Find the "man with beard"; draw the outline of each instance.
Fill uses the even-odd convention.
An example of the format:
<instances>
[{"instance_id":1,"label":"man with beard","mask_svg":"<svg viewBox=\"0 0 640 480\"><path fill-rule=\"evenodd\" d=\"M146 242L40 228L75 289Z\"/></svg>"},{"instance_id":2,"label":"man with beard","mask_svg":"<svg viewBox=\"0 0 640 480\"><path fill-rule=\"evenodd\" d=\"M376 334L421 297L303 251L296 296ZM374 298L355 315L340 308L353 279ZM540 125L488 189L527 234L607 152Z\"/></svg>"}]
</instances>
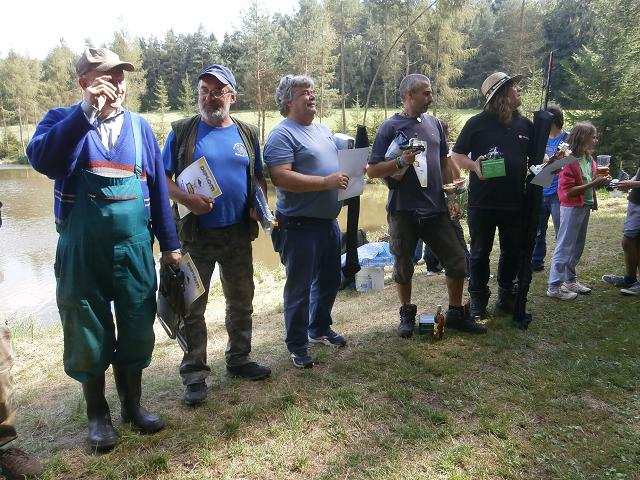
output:
<instances>
[{"instance_id":1,"label":"man with beard","mask_svg":"<svg viewBox=\"0 0 640 480\"><path fill-rule=\"evenodd\" d=\"M150 126L139 116L121 107L126 93L125 71L134 71L134 65L123 61L112 51L102 48L87 48L76 63L78 82L83 91L83 100L72 107L51 109L39 124L27 149L28 159L35 169L55 180L55 216L59 237L54 268L57 284L56 296L64 333L64 367L67 374L82 383L88 417L89 443L94 450L112 449L117 440L105 395L105 370L112 365L124 420L145 433L155 433L165 426L164 420L140 406L142 370L149 365L155 341L153 327L156 311L156 278L150 225L159 242L163 263L178 265L181 258L159 149ZM116 321L114 326L112 306Z\"/></svg>"},{"instance_id":2,"label":"man with beard","mask_svg":"<svg viewBox=\"0 0 640 480\"><path fill-rule=\"evenodd\" d=\"M385 178L389 189L387 208L391 250L394 256L394 276L400 302L400 323L396 331L400 337L407 338L411 336L414 329L417 306L411 303L412 281L414 270L413 257L418 239L423 240L433 251L445 268L449 303L446 319L449 327L472 333L486 333L486 328L464 314L462 296L466 271L464 246L449 215L442 184L452 182L451 167L448 163L448 144L440 121L426 112L433 99L430 81L426 76L419 74L409 74L400 82L399 92L403 105L403 112L394 115L383 123L377 133L367 171L368 176L374 178ZM390 146L395 143L403 153L397 157ZM409 144L410 140L413 146L420 142L422 152Z\"/></svg>"},{"instance_id":3,"label":"man with beard","mask_svg":"<svg viewBox=\"0 0 640 480\"><path fill-rule=\"evenodd\" d=\"M203 402L207 394L206 378L211 374L207 362L207 329L204 317L212 274L217 262L226 303L225 323L228 335L228 342L225 354L228 375L253 380L261 380L270 376L271 369L250 360L254 287L251 242L259 235L256 214L252 207L255 188L262 188L266 196L266 184L262 171L262 164L256 128L229 115L230 106L236 101L236 80L230 69L222 65L214 64L203 69L198 80L198 115L174 123L163 150L163 157L171 198L189 209L191 213L178 222L178 230L184 252L188 252L193 260L205 287L205 293L192 304L183 326L183 333L188 347L180 366L180 373L185 386L184 403L194 406ZM170 177L179 175L188 166L201 157L205 158L222 192L215 200L197 194L182 191Z\"/></svg>"},{"instance_id":4,"label":"man with beard","mask_svg":"<svg viewBox=\"0 0 640 480\"><path fill-rule=\"evenodd\" d=\"M493 246L496 227L499 235L500 255L497 280L499 289L496 308L506 313L513 313L515 297L513 286L520 262L522 191L529 158L533 158L533 123L519 113L518 108L521 104L519 82L523 77L519 75L511 77L505 73L497 72L487 76L480 89L486 100L484 110L468 120L463 128L453 149L453 160L460 166L470 171L468 202L468 222L471 240L469 293L470 297L470 316L484 318L490 293L488 286L489 275L489 257ZM493 168L489 173L489 164Z\"/></svg>"}]
</instances>

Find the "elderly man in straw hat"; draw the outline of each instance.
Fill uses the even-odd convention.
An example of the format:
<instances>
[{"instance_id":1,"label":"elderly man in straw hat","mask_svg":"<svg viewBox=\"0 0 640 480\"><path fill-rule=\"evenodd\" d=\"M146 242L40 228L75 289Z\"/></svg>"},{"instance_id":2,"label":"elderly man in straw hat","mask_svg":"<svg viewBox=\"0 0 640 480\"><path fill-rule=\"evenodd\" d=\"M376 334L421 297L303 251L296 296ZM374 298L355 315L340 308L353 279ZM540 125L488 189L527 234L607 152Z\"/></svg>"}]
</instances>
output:
<instances>
[{"instance_id":1,"label":"elderly man in straw hat","mask_svg":"<svg viewBox=\"0 0 640 480\"><path fill-rule=\"evenodd\" d=\"M521 104L519 83L522 75L510 76L502 72L497 72L487 76L480 89L486 100L483 111L468 120L462 130L453 149L453 160L462 167L470 171L468 206L468 222L471 239L469 292L470 296L470 316L484 318L490 293L488 286L489 275L489 259L497 228L500 244L500 259L498 267L498 297L496 308L506 313L512 313L515 299L513 287L518 268L521 230L521 191L527 168L527 159L533 155L533 123L521 115L518 108Z\"/></svg>"},{"instance_id":2,"label":"elderly man in straw hat","mask_svg":"<svg viewBox=\"0 0 640 480\"><path fill-rule=\"evenodd\" d=\"M87 407L89 444L93 449L106 450L116 445L117 437L105 397L105 370L112 365L121 406L122 419L145 433L155 433L165 426L163 419L140 406L142 370L149 365L154 345L153 325L156 311L156 276L152 247L153 235L158 239L163 261L177 266L180 260L180 245L169 203L166 179L159 148L149 125L139 116L122 107L126 91L125 71L132 71L135 66L121 60L115 53L103 48L87 48L76 64L79 85L83 92L83 101L70 107L51 109L39 124L27 150L29 160L35 169L55 180L55 216L59 236L55 265L57 285L57 301L64 332L64 367L67 374L81 383Z\"/></svg>"}]
</instances>

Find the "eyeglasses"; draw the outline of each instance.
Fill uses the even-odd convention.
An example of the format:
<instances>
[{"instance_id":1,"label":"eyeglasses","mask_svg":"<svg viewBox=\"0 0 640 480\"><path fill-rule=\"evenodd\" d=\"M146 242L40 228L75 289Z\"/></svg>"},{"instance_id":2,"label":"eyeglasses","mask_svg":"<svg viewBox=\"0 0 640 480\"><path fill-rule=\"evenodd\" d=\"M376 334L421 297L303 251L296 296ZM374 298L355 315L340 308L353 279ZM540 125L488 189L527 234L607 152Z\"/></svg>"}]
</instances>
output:
<instances>
[{"instance_id":1,"label":"eyeglasses","mask_svg":"<svg viewBox=\"0 0 640 480\"><path fill-rule=\"evenodd\" d=\"M297 97L308 96L315 96L315 90L311 89L306 89L302 91L297 96Z\"/></svg>"},{"instance_id":2,"label":"eyeglasses","mask_svg":"<svg viewBox=\"0 0 640 480\"><path fill-rule=\"evenodd\" d=\"M199 91L199 95L204 98L208 96L212 98L217 99L221 98L230 93L232 93L232 91L228 90L209 90L205 88L200 88Z\"/></svg>"}]
</instances>

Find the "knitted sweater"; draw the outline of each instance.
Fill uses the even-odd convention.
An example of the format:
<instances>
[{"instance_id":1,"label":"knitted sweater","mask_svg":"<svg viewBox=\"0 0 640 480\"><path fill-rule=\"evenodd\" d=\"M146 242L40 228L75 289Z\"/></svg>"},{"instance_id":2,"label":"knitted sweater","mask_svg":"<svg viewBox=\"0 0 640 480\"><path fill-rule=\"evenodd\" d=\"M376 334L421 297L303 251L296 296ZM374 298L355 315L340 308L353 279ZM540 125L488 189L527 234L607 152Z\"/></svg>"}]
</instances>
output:
<instances>
[{"instance_id":1,"label":"knitted sweater","mask_svg":"<svg viewBox=\"0 0 640 480\"><path fill-rule=\"evenodd\" d=\"M60 226L73 207L78 182L77 169L82 168L107 176L123 176L133 172L135 164L135 151L130 114L127 110L122 129L116 143L111 150L107 151L101 142L95 128L88 121L79 104L70 107L51 109L39 124L27 148L27 155L33 168L55 180L54 191L55 200L54 209L56 224ZM148 123L141 118L142 140L142 170L141 183L144 201L150 215L154 234L159 240L161 251L169 251L180 248L175 226L169 203L167 186L159 148L152 131Z\"/></svg>"}]
</instances>

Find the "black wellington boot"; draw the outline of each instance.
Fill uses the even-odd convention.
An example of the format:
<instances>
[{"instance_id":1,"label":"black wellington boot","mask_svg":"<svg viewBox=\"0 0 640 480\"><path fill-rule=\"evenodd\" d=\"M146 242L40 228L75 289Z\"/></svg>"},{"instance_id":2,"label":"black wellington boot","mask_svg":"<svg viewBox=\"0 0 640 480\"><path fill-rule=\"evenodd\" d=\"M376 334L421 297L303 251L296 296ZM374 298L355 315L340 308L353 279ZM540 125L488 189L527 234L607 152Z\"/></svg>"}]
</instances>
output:
<instances>
[{"instance_id":1,"label":"black wellington boot","mask_svg":"<svg viewBox=\"0 0 640 480\"><path fill-rule=\"evenodd\" d=\"M515 296L514 292L508 289L503 288L499 288L498 294L498 298L496 304L496 308L504 313L508 314L512 314L514 312Z\"/></svg>"},{"instance_id":2,"label":"black wellington boot","mask_svg":"<svg viewBox=\"0 0 640 480\"><path fill-rule=\"evenodd\" d=\"M117 433L113 426L108 405L104 395L105 383L105 377L103 373L102 375L82 384L83 392L86 401L88 422L88 433L87 440L91 448L98 451L106 451L110 450L116 445L118 437Z\"/></svg>"},{"instance_id":3,"label":"black wellington boot","mask_svg":"<svg viewBox=\"0 0 640 480\"><path fill-rule=\"evenodd\" d=\"M401 306L400 311L400 322L397 328L398 335L402 338L409 338L412 336L414 329L417 310L417 306L413 304L407 304Z\"/></svg>"},{"instance_id":4,"label":"black wellington boot","mask_svg":"<svg viewBox=\"0 0 640 480\"><path fill-rule=\"evenodd\" d=\"M114 365L113 368L116 385L121 404L121 413L123 422L132 424L143 433L149 434L158 432L165 427L165 422L157 415L150 412L140 405L141 393L141 383L142 371L123 368L118 367Z\"/></svg>"}]
</instances>

